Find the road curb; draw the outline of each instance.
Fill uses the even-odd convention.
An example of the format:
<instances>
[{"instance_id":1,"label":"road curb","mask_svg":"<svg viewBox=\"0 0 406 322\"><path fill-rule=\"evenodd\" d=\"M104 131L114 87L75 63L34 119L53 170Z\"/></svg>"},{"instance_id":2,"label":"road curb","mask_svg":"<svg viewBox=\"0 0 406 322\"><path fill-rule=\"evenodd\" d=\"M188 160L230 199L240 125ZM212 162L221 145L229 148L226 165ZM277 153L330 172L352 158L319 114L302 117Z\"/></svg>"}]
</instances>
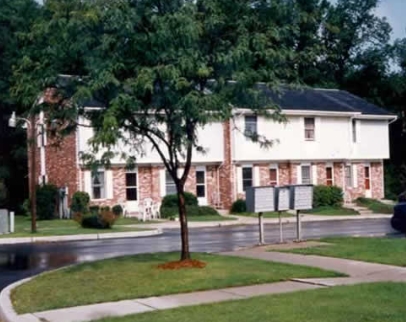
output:
<instances>
[{"instance_id":1,"label":"road curb","mask_svg":"<svg viewBox=\"0 0 406 322\"><path fill-rule=\"evenodd\" d=\"M53 236L33 237L11 238L0 238L0 245L10 245L31 243L52 242L82 241L91 240L117 239L122 238L128 238L147 237L154 236L162 234L162 228L157 228L149 230L144 231L126 232L108 233L98 234L74 235L60 236Z\"/></svg>"},{"instance_id":2,"label":"road curb","mask_svg":"<svg viewBox=\"0 0 406 322\"><path fill-rule=\"evenodd\" d=\"M31 314L19 315L14 310L11 300L11 293L13 289L33 279L35 277L30 277L11 284L4 289L0 293L0 320L3 322L40 322L40 320Z\"/></svg>"}]
</instances>

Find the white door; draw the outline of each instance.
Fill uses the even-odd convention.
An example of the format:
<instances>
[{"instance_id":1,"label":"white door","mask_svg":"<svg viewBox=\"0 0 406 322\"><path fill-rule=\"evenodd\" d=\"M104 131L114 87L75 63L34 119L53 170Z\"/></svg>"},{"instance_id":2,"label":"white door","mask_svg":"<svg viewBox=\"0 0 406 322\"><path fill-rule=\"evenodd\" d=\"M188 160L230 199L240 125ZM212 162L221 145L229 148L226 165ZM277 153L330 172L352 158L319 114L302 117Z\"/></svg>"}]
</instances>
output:
<instances>
[{"instance_id":1,"label":"white door","mask_svg":"<svg viewBox=\"0 0 406 322\"><path fill-rule=\"evenodd\" d=\"M126 179L125 177L126 183L126 211L129 213L138 211L138 174L135 170L130 172L126 172Z\"/></svg>"},{"instance_id":2,"label":"white door","mask_svg":"<svg viewBox=\"0 0 406 322\"><path fill-rule=\"evenodd\" d=\"M369 165L365 165L364 168L364 179L365 191L365 195L367 198L371 198L372 196L371 184L370 175L370 167Z\"/></svg>"},{"instance_id":3,"label":"white door","mask_svg":"<svg viewBox=\"0 0 406 322\"><path fill-rule=\"evenodd\" d=\"M199 205L207 205L208 203L207 196L206 175L206 167L197 167L196 170L196 195L198 199Z\"/></svg>"}]
</instances>

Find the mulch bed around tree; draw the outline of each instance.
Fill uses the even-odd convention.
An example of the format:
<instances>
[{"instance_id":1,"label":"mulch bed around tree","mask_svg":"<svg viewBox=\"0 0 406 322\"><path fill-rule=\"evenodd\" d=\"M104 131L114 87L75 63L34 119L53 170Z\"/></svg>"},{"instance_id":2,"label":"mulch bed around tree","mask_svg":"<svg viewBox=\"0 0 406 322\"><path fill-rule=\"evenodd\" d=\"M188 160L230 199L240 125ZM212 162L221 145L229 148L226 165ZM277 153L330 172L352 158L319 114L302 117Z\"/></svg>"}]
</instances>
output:
<instances>
[{"instance_id":1,"label":"mulch bed around tree","mask_svg":"<svg viewBox=\"0 0 406 322\"><path fill-rule=\"evenodd\" d=\"M197 260L193 260L189 259L191 260L175 261L166 263L158 265L158 269L169 270L174 270L186 268L197 268L201 269L206 267L207 263Z\"/></svg>"}]
</instances>

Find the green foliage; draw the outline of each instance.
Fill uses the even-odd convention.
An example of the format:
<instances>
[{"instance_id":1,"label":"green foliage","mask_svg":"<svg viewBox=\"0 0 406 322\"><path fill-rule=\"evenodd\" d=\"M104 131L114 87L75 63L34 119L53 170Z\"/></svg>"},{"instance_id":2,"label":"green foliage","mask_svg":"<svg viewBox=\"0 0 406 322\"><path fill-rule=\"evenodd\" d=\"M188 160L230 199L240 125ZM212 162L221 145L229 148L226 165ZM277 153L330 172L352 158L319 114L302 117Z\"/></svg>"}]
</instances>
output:
<instances>
[{"instance_id":1,"label":"green foliage","mask_svg":"<svg viewBox=\"0 0 406 322\"><path fill-rule=\"evenodd\" d=\"M0 207L1 207L5 206L7 199L8 196L7 189L3 181L1 179L0 182Z\"/></svg>"},{"instance_id":2,"label":"green foliage","mask_svg":"<svg viewBox=\"0 0 406 322\"><path fill-rule=\"evenodd\" d=\"M89 211L89 207L90 197L88 193L80 191L78 191L73 194L71 203L70 208L72 212L77 212L86 213Z\"/></svg>"},{"instance_id":3,"label":"green foliage","mask_svg":"<svg viewBox=\"0 0 406 322\"><path fill-rule=\"evenodd\" d=\"M100 211L100 206L98 205L93 205L89 207L89 210L92 215L98 215Z\"/></svg>"},{"instance_id":4,"label":"green foliage","mask_svg":"<svg viewBox=\"0 0 406 322\"><path fill-rule=\"evenodd\" d=\"M167 195L162 199L162 203L161 207L163 208L167 208L178 207L178 198L177 194L173 194L171 195ZM197 206L198 202L197 198L194 194L187 192L184 193L185 199L185 204L188 206Z\"/></svg>"},{"instance_id":5,"label":"green foliage","mask_svg":"<svg viewBox=\"0 0 406 322\"><path fill-rule=\"evenodd\" d=\"M356 200L356 204L362 207L366 207L375 213L384 214L393 214L393 207L394 206L383 203L378 200L369 198L365 198L361 197L357 199Z\"/></svg>"},{"instance_id":6,"label":"green foliage","mask_svg":"<svg viewBox=\"0 0 406 322\"><path fill-rule=\"evenodd\" d=\"M123 209L121 205L114 205L112 208L112 212L117 216L121 216L123 213Z\"/></svg>"},{"instance_id":7,"label":"green foliage","mask_svg":"<svg viewBox=\"0 0 406 322\"><path fill-rule=\"evenodd\" d=\"M187 206L186 209L187 215L188 217L205 216L220 216L220 215L217 210L211 207L207 206ZM179 211L177 207L161 207L161 217L164 218L171 218L178 217L178 215Z\"/></svg>"},{"instance_id":8,"label":"green foliage","mask_svg":"<svg viewBox=\"0 0 406 322\"><path fill-rule=\"evenodd\" d=\"M37 205L37 218L40 220L46 220L53 219L57 216L58 189L55 185L47 184L49 185L37 186L36 191Z\"/></svg>"},{"instance_id":9,"label":"green foliage","mask_svg":"<svg viewBox=\"0 0 406 322\"><path fill-rule=\"evenodd\" d=\"M116 221L116 217L114 213L110 211L106 210L103 210L97 215L92 214L84 216L81 219L81 226L84 228L105 229L111 229Z\"/></svg>"},{"instance_id":10,"label":"green foliage","mask_svg":"<svg viewBox=\"0 0 406 322\"><path fill-rule=\"evenodd\" d=\"M335 207L341 207L344 201L342 188L335 186L326 186L320 185L314 187L313 203L313 207L316 208L328 206Z\"/></svg>"},{"instance_id":11,"label":"green foliage","mask_svg":"<svg viewBox=\"0 0 406 322\"><path fill-rule=\"evenodd\" d=\"M385 168L385 198L392 200L396 200L399 194L406 191L406 166L401 167L397 167L393 165L387 165Z\"/></svg>"},{"instance_id":12,"label":"green foliage","mask_svg":"<svg viewBox=\"0 0 406 322\"><path fill-rule=\"evenodd\" d=\"M103 206L99 209L103 212L104 211L110 211L111 210L110 206Z\"/></svg>"},{"instance_id":13,"label":"green foliage","mask_svg":"<svg viewBox=\"0 0 406 322\"><path fill-rule=\"evenodd\" d=\"M234 202L233 203L230 210L231 213L245 213L246 211L246 204L245 200L241 199L239 199Z\"/></svg>"}]
</instances>

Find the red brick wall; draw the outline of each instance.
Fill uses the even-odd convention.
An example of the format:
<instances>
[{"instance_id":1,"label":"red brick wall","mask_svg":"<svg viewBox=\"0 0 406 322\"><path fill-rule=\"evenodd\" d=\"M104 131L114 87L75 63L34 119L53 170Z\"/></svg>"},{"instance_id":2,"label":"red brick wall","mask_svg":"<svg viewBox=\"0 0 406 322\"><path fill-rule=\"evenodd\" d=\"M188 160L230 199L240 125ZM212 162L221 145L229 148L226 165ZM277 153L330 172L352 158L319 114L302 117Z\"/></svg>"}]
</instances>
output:
<instances>
[{"instance_id":1,"label":"red brick wall","mask_svg":"<svg viewBox=\"0 0 406 322\"><path fill-rule=\"evenodd\" d=\"M291 183L291 177L290 164L288 163L281 163L277 166L279 166L279 185L287 185Z\"/></svg>"},{"instance_id":2,"label":"red brick wall","mask_svg":"<svg viewBox=\"0 0 406 322\"><path fill-rule=\"evenodd\" d=\"M371 180L372 198L379 199L385 198L384 197L384 170L383 165L380 161L375 163L371 163L371 170L370 168L371 176Z\"/></svg>"},{"instance_id":3,"label":"red brick wall","mask_svg":"<svg viewBox=\"0 0 406 322\"><path fill-rule=\"evenodd\" d=\"M235 178L234 167L232 163L231 156L231 132L230 121L228 121L223 123L224 150L224 163L220 167L220 198L224 209L229 209L233 201L234 192Z\"/></svg>"}]
</instances>

